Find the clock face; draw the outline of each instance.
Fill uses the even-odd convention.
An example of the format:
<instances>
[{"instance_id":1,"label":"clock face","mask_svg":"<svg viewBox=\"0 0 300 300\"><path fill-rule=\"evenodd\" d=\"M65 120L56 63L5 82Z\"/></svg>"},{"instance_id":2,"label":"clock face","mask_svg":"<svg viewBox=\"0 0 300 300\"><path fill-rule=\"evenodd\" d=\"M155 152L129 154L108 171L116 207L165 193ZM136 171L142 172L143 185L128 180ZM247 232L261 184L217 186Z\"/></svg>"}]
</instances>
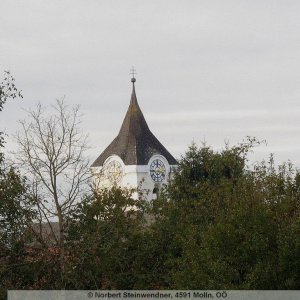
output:
<instances>
[{"instance_id":1,"label":"clock face","mask_svg":"<svg viewBox=\"0 0 300 300\"><path fill-rule=\"evenodd\" d=\"M159 159L154 159L150 165L150 174L152 179L156 182L160 182L164 180L166 176L166 168L163 162Z\"/></svg>"},{"instance_id":2,"label":"clock face","mask_svg":"<svg viewBox=\"0 0 300 300\"><path fill-rule=\"evenodd\" d=\"M123 169L121 163L117 161L111 161L106 167L106 175L109 180L114 183L118 182L122 179L123 175Z\"/></svg>"}]
</instances>

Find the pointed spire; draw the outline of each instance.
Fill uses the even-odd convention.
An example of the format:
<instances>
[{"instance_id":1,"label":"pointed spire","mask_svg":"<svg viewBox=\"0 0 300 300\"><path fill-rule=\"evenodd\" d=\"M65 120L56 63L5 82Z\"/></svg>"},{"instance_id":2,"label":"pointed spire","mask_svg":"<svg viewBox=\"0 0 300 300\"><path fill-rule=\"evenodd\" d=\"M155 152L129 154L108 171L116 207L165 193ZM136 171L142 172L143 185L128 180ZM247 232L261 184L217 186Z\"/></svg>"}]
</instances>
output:
<instances>
[{"instance_id":1,"label":"pointed spire","mask_svg":"<svg viewBox=\"0 0 300 300\"><path fill-rule=\"evenodd\" d=\"M119 134L126 135L136 135L140 133L140 132L149 131L149 129L147 123L141 110L138 103L135 88L135 78L133 77L131 81L133 82L131 97L129 106L121 127L120 130Z\"/></svg>"},{"instance_id":2,"label":"pointed spire","mask_svg":"<svg viewBox=\"0 0 300 300\"><path fill-rule=\"evenodd\" d=\"M118 135L111 143L101 154L92 165L91 167L102 166L105 160L111 155L118 155L126 165L147 165L150 158L155 154L159 154L164 156L168 160L169 164L173 165L177 164L176 160L158 140L152 133L149 128L137 101L137 98L135 90L135 86L136 78L133 76L136 74L134 67L131 70L132 80L131 78L132 86L132 92L129 106L121 127Z\"/></svg>"}]
</instances>

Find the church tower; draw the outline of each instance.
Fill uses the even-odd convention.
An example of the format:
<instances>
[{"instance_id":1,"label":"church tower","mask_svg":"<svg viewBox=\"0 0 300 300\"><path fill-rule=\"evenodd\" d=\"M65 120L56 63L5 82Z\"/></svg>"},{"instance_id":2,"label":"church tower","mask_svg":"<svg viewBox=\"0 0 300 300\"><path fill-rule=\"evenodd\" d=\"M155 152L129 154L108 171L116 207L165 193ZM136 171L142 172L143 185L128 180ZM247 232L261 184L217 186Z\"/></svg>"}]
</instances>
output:
<instances>
[{"instance_id":1,"label":"church tower","mask_svg":"<svg viewBox=\"0 0 300 300\"><path fill-rule=\"evenodd\" d=\"M134 196L135 198L142 197L149 200L155 199L162 186L168 183L172 175L172 172L177 163L175 159L159 141L150 130L138 103L135 88L135 84L136 80L133 73L132 84L132 92L129 106L118 135L100 155L91 166L92 171L95 177L94 182L98 188L108 188L114 185L127 188L134 188L138 191Z\"/></svg>"}]
</instances>

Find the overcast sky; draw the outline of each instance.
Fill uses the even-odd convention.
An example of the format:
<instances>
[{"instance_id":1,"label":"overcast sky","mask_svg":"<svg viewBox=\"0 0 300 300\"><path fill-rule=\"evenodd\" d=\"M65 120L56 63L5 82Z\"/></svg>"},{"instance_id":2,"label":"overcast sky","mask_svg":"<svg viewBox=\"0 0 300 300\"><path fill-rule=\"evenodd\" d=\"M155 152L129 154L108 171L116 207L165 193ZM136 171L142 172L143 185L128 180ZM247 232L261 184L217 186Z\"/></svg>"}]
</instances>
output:
<instances>
[{"instance_id":1,"label":"overcast sky","mask_svg":"<svg viewBox=\"0 0 300 300\"><path fill-rule=\"evenodd\" d=\"M92 162L117 135L129 104L131 89L129 70L133 64L137 70L136 90L139 103L151 130L176 158L184 153L191 141L200 142L204 140L215 149L223 148L225 139L232 145L242 141L248 135L267 140L268 145L259 147L252 157L253 161L268 157L268 153L274 152L277 162L291 160L300 168L300 1L250 0L230 1L172 0L168 1L120 0L105 1L93 0L43 0L0 0L0 70L10 70L24 95L23 101L9 101L0 116L0 128L8 132L7 149L14 149L12 135L20 128L17 121L27 115L22 109L32 107L39 101L46 105L52 105L58 97L66 96L66 102L72 105L80 103L83 116L82 129L89 134L91 149L88 154Z\"/></svg>"}]
</instances>

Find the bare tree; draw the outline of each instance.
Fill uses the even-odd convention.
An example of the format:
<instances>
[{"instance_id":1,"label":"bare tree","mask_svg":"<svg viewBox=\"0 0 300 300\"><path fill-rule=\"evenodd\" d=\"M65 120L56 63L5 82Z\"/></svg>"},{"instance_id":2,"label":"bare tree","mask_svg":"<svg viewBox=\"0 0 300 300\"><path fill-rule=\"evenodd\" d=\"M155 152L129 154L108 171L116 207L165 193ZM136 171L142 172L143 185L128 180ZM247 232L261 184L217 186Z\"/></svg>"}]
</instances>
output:
<instances>
[{"instance_id":1,"label":"bare tree","mask_svg":"<svg viewBox=\"0 0 300 300\"><path fill-rule=\"evenodd\" d=\"M32 178L34 182L34 194L39 217L40 224L47 223L48 230L61 250L61 257L63 260L64 250L65 232L68 218L86 190L89 177L89 161L84 157L84 152L87 148L87 135L83 134L79 129L80 121L78 106L71 108L64 103L64 100L57 100L56 104L52 107L53 111L51 113L39 104L37 106L35 110L28 110L29 119L20 122L23 130L16 135L16 139L20 149L15 153L17 161L24 168L28 171L28 177ZM53 220L57 220L56 227L58 224L59 234L56 235ZM39 232L42 234L42 225Z\"/></svg>"}]
</instances>

